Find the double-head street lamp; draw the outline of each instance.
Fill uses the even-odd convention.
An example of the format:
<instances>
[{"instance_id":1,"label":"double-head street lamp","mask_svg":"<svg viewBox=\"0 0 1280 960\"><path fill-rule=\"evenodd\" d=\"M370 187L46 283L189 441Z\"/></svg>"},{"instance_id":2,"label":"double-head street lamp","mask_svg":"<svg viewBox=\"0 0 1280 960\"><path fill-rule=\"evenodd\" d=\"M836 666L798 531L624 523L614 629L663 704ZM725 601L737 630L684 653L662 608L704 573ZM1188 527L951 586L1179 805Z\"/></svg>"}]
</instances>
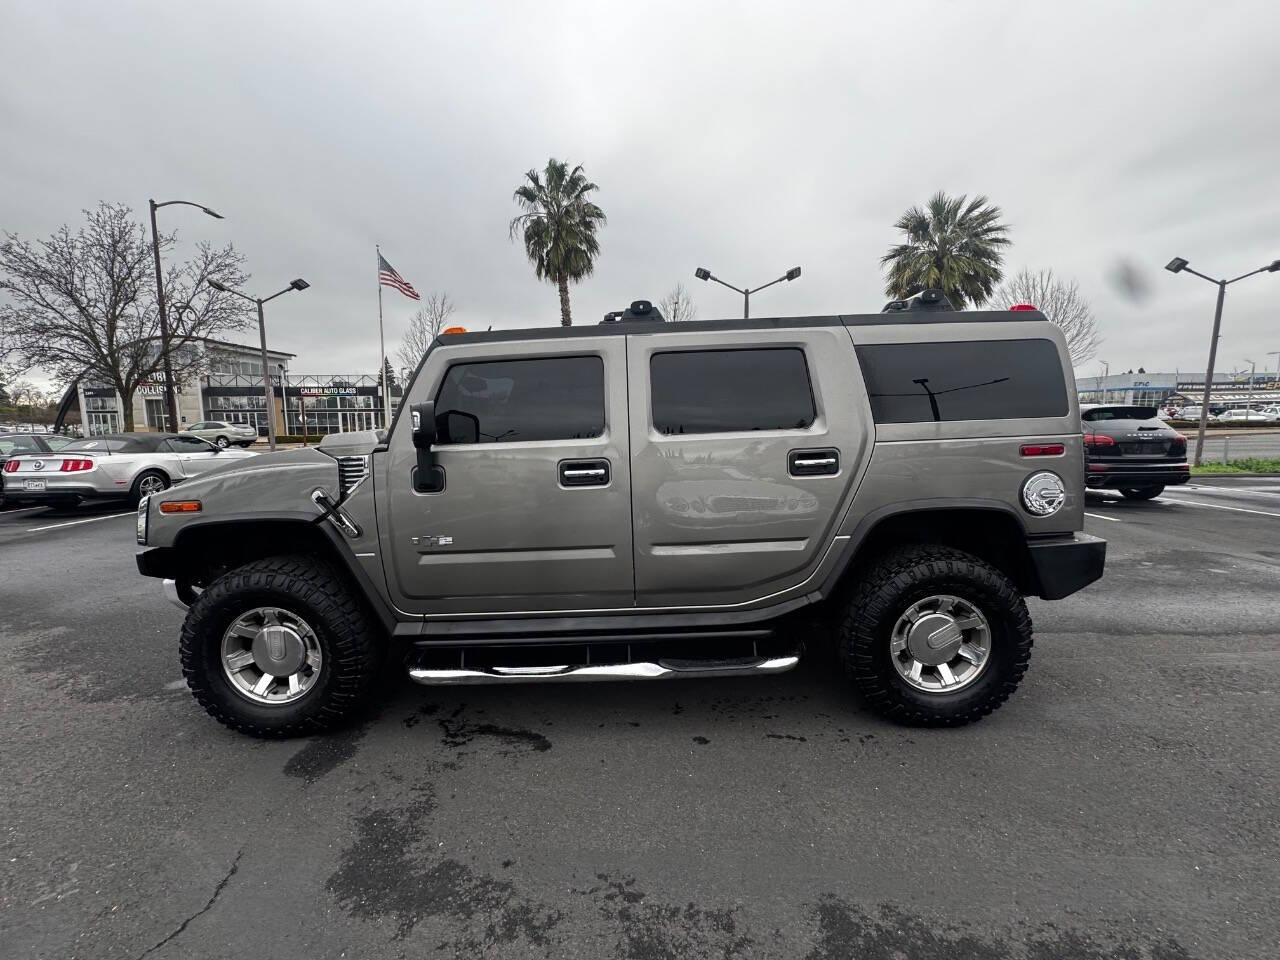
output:
<instances>
[{"instance_id":1,"label":"double-head street lamp","mask_svg":"<svg viewBox=\"0 0 1280 960\"><path fill-rule=\"evenodd\" d=\"M1210 401L1210 397L1225 294L1227 286L1245 278L1259 273L1280 271L1280 259L1229 280L1212 278L1192 269L1186 259L1176 256L1164 268L1173 273L1187 272L1218 286L1218 292L1206 373L1193 463L1198 466L1201 462Z\"/></svg>"},{"instance_id":2,"label":"double-head street lamp","mask_svg":"<svg viewBox=\"0 0 1280 960\"><path fill-rule=\"evenodd\" d=\"M265 298L255 298L236 290L230 288L216 280L209 280L209 286L215 290L237 296L256 304L258 314L264 396L266 401L266 416L268 429L269 449L274 451L276 447L276 434L274 416L274 404L266 342L263 304L293 290L302 291L310 286L306 280L299 278L294 280L285 288Z\"/></svg>"},{"instance_id":3,"label":"double-head street lamp","mask_svg":"<svg viewBox=\"0 0 1280 960\"><path fill-rule=\"evenodd\" d=\"M743 295L744 299L744 320L749 318L749 296L782 281L792 281L801 276L801 269L798 265L787 271L783 276L763 285L753 289L741 289L714 276L705 268L700 267L695 270L695 277L700 280L717 282Z\"/></svg>"},{"instance_id":4,"label":"double-head street lamp","mask_svg":"<svg viewBox=\"0 0 1280 960\"><path fill-rule=\"evenodd\" d=\"M162 357L165 379L165 390L167 413L170 429L175 432L179 429L174 378L170 350L170 336L163 283L156 212L159 208L171 205L189 205L197 208L215 219L224 219L221 215L209 208L194 202L175 200L156 203L155 199L149 199L150 220L153 238L153 249Z\"/></svg>"}]
</instances>

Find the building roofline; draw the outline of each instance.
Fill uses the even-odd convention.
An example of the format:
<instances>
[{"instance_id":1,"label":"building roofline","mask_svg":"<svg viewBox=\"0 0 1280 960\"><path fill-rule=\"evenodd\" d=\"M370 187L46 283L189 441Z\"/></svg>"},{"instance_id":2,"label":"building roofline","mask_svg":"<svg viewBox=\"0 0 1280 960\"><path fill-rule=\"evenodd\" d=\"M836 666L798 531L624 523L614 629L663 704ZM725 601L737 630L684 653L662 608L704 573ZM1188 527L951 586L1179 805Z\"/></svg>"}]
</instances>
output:
<instances>
[{"instance_id":1,"label":"building roofline","mask_svg":"<svg viewBox=\"0 0 1280 960\"><path fill-rule=\"evenodd\" d=\"M231 347L252 352L260 352L260 346L254 345L241 344L209 337L204 338L195 338L207 345L211 344L219 346ZM267 353L291 358L295 358L296 354L290 352L268 348Z\"/></svg>"}]
</instances>

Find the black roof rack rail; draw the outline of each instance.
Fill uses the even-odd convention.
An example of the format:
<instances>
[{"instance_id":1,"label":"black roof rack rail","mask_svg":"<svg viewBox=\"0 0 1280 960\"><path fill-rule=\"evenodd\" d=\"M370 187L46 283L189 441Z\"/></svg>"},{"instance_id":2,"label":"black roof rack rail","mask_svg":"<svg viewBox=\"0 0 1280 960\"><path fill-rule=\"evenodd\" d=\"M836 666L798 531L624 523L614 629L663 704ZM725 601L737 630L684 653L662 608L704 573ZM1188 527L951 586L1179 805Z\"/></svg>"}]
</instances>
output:
<instances>
[{"instance_id":1,"label":"black roof rack rail","mask_svg":"<svg viewBox=\"0 0 1280 960\"><path fill-rule=\"evenodd\" d=\"M925 311L951 311L955 309L941 289L927 289L916 295L900 300L890 301L882 309L881 313Z\"/></svg>"}]
</instances>

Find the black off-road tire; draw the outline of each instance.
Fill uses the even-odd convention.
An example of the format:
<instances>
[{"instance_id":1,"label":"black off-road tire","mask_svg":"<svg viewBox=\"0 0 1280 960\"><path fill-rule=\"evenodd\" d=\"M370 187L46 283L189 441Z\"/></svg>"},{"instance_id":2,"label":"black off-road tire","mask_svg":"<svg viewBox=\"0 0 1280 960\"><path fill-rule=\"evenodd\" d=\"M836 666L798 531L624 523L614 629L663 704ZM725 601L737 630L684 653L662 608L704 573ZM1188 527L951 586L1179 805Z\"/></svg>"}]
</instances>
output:
<instances>
[{"instance_id":1,"label":"black off-road tire","mask_svg":"<svg viewBox=\"0 0 1280 960\"><path fill-rule=\"evenodd\" d=\"M282 556L255 561L226 573L202 592L189 609L181 631L180 654L183 673L191 692L211 716L232 729L259 738L283 738L312 734L337 726L363 706L378 672L380 648L367 609L343 579L324 563L307 556ZM259 704L240 694L222 669L221 642L227 627L241 614L259 605L281 607L303 618L316 633L321 649L321 670L318 682L298 700L284 704Z\"/></svg>"},{"instance_id":2,"label":"black off-road tire","mask_svg":"<svg viewBox=\"0 0 1280 960\"><path fill-rule=\"evenodd\" d=\"M1027 668L1033 643L1032 623L1023 598L1009 578L989 564L963 551L938 545L912 545L888 553L867 569L849 601L838 630L839 650L844 667L867 704L886 718L905 724L938 727L963 725L977 720L997 709L1015 690ZM991 632L991 651L984 671L969 685L953 693L932 693L915 689L901 677L891 661L890 638L895 621L915 602L936 594L954 595L976 606L987 619Z\"/></svg>"},{"instance_id":3,"label":"black off-road tire","mask_svg":"<svg viewBox=\"0 0 1280 960\"><path fill-rule=\"evenodd\" d=\"M1160 495L1165 489L1165 485L1154 485L1135 488L1120 488L1120 492L1124 498L1132 500L1150 500Z\"/></svg>"}]
</instances>

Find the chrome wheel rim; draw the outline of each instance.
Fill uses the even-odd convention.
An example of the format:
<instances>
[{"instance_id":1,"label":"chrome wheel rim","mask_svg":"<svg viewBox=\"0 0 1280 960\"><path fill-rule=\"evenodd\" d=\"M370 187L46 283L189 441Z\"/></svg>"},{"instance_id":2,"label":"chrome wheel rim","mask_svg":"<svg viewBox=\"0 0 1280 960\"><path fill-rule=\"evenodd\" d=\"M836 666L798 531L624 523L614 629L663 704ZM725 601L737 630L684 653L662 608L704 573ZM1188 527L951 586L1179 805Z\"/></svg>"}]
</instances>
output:
<instances>
[{"instance_id":1,"label":"chrome wheel rim","mask_svg":"<svg viewBox=\"0 0 1280 960\"><path fill-rule=\"evenodd\" d=\"M227 448L229 445L229 441L225 437L221 437L217 439L216 444L221 448Z\"/></svg>"},{"instance_id":2,"label":"chrome wheel rim","mask_svg":"<svg viewBox=\"0 0 1280 960\"><path fill-rule=\"evenodd\" d=\"M895 622L889 641L891 659L898 674L910 686L925 693L950 694L969 686L981 676L990 660L992 636L988 621L979 609L967 600L951 595L934 595L915 602Z\"/></svg>"},{"instance_id":3,"label":"chrome wheel rim","mask_svg":"<svg viewBox=\"0 0 1280 960\"><path fill-rule=\"evenodd\" d=\"M304 619L285 609L276 607L257 607L238 616L225 631L221 645L221 660L224 673L238 693L255 703L277 705L294 702L307 694L319 680L322 662L321 647L316 633Z\"/></svg>"},{"instance_id":4,"label":"chrome wheel rim","mask_svg":"<svg viewBox=\"0 0 1280 960\"><path fill-rule=\"evenodd\" d=\"M142 478L139 484L139 491L141 496L150 496L163 491L166 487L165 481L161 477L154 475L149 475Z\"/></svg>"}]
</instances>

